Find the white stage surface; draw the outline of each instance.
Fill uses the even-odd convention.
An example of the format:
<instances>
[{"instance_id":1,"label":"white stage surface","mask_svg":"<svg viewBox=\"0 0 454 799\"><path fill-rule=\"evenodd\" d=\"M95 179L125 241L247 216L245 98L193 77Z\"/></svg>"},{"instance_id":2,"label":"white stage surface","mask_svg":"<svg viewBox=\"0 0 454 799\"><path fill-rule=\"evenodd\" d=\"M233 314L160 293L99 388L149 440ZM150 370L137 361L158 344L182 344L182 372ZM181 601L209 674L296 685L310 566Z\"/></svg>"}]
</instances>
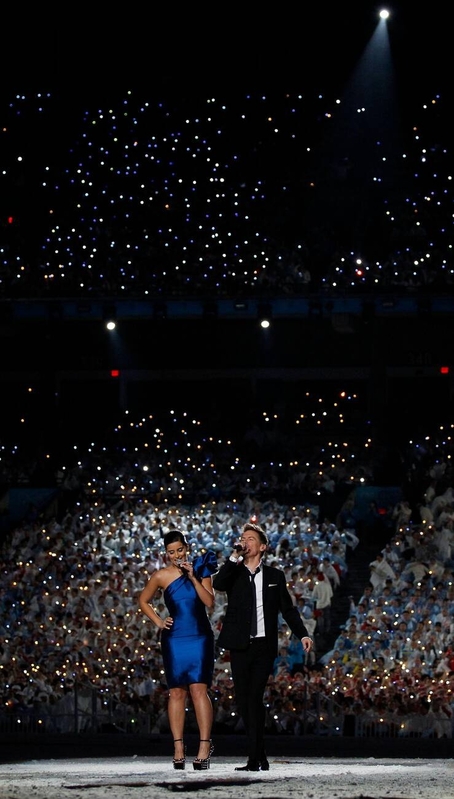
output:
<instances>
[{"instance_id":1,"label":"white stage surface","mask_svg":"<svg viewBox=\"0 0 454 799\"><path fill-rule=\"evenodd\" d=\"M195 772L189 759L183 772L172 769L171 757L134 755L126 757L30 760L0 764L0 799L107 799L167 799L171 793L189 794L196 799L204 797L221 799L336 799L454 799L454 760L447 758L416 759L368 758L270 757L270 772L235 772L235 766L245 764L244 757L213 757L210 769L204 772ZM21 756L26 756L26 745Z\"/></svg>"}]
</instances>

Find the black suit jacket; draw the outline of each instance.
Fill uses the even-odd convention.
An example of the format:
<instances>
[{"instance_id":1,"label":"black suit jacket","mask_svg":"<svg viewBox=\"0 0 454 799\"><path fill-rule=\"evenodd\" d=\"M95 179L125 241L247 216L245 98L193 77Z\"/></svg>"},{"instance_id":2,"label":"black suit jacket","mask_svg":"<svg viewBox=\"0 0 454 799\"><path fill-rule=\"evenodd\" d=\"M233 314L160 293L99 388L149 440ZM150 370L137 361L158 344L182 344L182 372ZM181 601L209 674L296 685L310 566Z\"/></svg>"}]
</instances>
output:
<instances>
[{"instance_id":1,"label":"black suit jacket","mask_svg":"<svg viewBox=\"0 0 454 799\"><path fill-rule=\"evenodd\" d=\"M246 649L250 642L250 637L252 610L252 596L249 571L244 564L227 560L213 578L214 590L226 592L228 601L225 615L217 642L220 647L226 649ZM263 603L265 626L265 636L271 654L276 657L278 653L278 631L279 613L292 631L299 639L309 635L288 590L284 572L280 569L262 564L263 576Z\"/></svg>"}]
</instances>

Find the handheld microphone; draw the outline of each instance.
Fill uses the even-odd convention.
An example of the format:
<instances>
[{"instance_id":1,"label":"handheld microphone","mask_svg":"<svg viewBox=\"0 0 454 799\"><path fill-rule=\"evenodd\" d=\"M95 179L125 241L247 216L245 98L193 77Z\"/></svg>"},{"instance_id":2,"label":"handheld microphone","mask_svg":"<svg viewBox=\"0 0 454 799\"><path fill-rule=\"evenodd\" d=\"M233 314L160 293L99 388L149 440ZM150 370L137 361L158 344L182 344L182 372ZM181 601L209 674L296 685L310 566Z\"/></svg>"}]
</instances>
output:
<instances>
[{"instance_id":1,"label":"handheld microphone","mask_svg":"<svg viewBox=\"0 0 454 799\"><path fill-rule=\"evenodd\" d=\"M238 554L242 554L240 553L244 552L242 545L239 543L237 543L233 545L233 550Z\"/></svg>"}]
</instances>

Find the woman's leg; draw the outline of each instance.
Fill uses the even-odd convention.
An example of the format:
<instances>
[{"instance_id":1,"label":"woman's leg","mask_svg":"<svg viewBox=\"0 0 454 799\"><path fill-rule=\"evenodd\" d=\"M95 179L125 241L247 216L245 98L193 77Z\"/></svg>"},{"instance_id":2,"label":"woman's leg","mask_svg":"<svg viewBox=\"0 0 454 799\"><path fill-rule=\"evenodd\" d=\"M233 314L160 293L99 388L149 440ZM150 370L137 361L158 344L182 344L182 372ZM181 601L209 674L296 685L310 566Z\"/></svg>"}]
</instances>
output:
<instances>
[{"instance_id":1,"label":"woman's leg","mask_svg":"<svg viewBox=\"0 0 454 799\"><path fill-rule=\"evenodd\" d=\"M190 685L189 689L194 708L199 731L200 740L197 758L204 759L209 757L211 733L213 721L213 709L211 700L208 694L208 689L206 684L200 683L195 683Z\"/></svg>"},{"instance_id":2,"label":"woman's leg","mask_svg":"<svg viewBox=\"0 0 454 799\"><path fill-rule=\"evenodd\" d=\"M180 759L184 757L184 746L183 739L186 709L187 688L178 687L169 689L168 710L169 725L175 742L174 747L174 759Z\"/></svg>"}]
</instances>

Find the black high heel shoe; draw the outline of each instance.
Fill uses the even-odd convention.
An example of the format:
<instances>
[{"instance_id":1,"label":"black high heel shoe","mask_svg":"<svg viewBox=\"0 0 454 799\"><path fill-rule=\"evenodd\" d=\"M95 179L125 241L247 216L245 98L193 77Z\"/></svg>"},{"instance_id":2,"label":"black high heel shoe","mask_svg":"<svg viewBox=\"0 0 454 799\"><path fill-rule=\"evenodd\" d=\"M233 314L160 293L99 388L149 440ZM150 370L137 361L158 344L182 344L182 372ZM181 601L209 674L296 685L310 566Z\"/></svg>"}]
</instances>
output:
<instances>
[{"instance_id":1,"label":"black high heel shoe","mask_svg":"<svg viewBox=\"0 0 454 799\"><path fill-rule=\"evenodd\" d=\"M214 751L214 747L212 743L211 739L200 739L200 742L207 742L210 744L209 753L207 757L202 759L203 758L196 758L193 762L193 766L194 770L206 770L210 768L211 757Z\"/></svg>"},{"instance_id":2,"label":"black high heel shoe","mask_svg":"<svg viewBox=\"0 0 454 799\"><path fill-rule=\"evenodd\" d=\"M184 751L184 754L182 758L180 758L176 759L174 756L173 763L173 768L179 770L183 770L185 769L186 757L186 747L183 747ZM178 742L183 741L183 739L174 739L174 743Z\"/></svg>"}]
</instances>

